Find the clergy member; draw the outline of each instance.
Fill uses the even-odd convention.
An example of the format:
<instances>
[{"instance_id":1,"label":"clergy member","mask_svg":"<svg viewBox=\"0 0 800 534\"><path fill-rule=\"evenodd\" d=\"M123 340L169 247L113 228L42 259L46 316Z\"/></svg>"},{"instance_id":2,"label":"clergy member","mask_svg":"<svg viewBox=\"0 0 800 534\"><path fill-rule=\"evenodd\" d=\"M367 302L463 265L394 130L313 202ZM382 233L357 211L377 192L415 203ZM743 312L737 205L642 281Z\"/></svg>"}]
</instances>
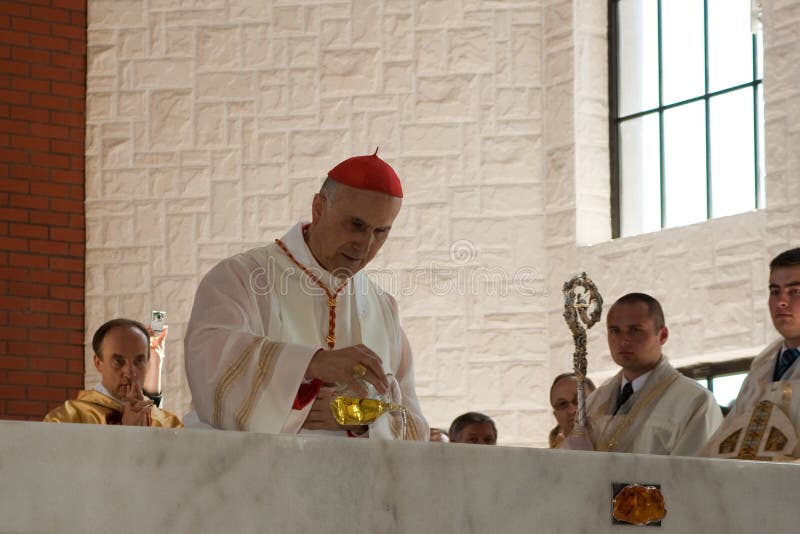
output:
<instances>
[{"instance_id":1,"label":"clergy member","mask_svg":"<svg viewBox=\"0 0 800 534\"><path fill-rule=\"evenodd\" d=\"M662 352L662 347L669 337L660 303L651 296L641 293L630 293L617 300L608 311L606 319L609 348L613 359L622 368L617 374L598 388L587 400L587 413L590 423L589 444L584 433L575 432L563 442L562 448L583 448L601 451L690 456L697 455L722 420L721 411L710 391L674 369Z\"/></svg>"},{"instance_id":2,"label":"clergy member","mask_svg":"<svg viewBox=\"0 0 800 534\"><path fill-rule=\"evenodd\" d=\"M150 353L151 341L146 327L139 322L128 319L118 318L105 323L95 333L92 340L94 364L102 379L92 390L81 391L76 400L68 400L61 406L49 412L43 419L47 422L105 424L178 428L183 426L178 417L153 405L152 401L143 397L143 384Z\"/></svg>"},{"instance_id":3,"label":"clergy member","mask_svg":"<svg viewBox=\"0 0 800 534\"><path fill-rule=\"evenodd\" d=\"M564 373L557 376L552 383L550 391L550 401L557 424L550 432L548 439L550 448L557 448L571 432L574 426L578 406L577 393L577 382L575 373ZM584 382L584 390L586 399L597 388L590 379L586 378Z\"/></svg>"},{"instance_id":4,"label":"clergy member","mask_svg":"<svg viewBox=\"0 0 800 534\"><path fill-rule=\"evenodd\" d=\"M342 436L363 436L375 439L428 439L428 426L420 411L415 391L412 353L400 324L396 301L373 283L362 271L384 244L401 207L403 193L398 175L376 154L352 157L334 166L311 203L311 222L299 222L273 243L222 260L203 278L197 291L185 339L186 371L195 409L185 419L188 425L208 425L222 429L277 433L318 433ZM355 396L368 396L368 387L384 393L389 390L388 374L396 379L407 414L404 433L391 415L379 418L374 425L343 427L334 420L329 403L338 388L348 388Z\"/></svg>"},{"instance_id":5,"label":"clergy member","mask_svg":"<svg viewBox=\"0 0 800 534\"><path fill-rule=\"evenodd\" d=\"M800 445L797 434L800 424L800 364L797 363L800 343L800 247L781 252L770 263L769 290L768 305L773 325L781 337L767 346L754 360L731 411L704 450L704 456L740 459L776 461L797 461L800 457Z\"/></svg>"}]
</instances>

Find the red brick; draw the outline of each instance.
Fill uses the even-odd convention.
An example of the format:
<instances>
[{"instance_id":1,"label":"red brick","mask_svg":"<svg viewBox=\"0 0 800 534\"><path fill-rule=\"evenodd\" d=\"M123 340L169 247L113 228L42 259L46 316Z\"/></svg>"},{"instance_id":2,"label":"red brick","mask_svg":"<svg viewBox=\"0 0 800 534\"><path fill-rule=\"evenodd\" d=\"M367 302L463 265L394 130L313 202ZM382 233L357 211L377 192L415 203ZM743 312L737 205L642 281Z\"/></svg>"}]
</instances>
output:
<instances>
[{"instance_id":1,"label":"red brick","mask_svg":"<svg viewBox=\"0 0 800 534\"><path fill-rule=\"evenodd\" d=\"M85 98L86 90L84 84L54 82L52 82L52 93L56 95L72 97L83 100Z\"/></svg>"},{"instance_id":2,"label":"red brick","mask_svg":"<svg viewBox=\"0 0 800 534\"><path fill-rule=\"evenodd\" d=\"M12 83L12 87L17 90L33 92L34 93L42 93L46 94L51 92L50 88L51 82L44 80L35 80L28 78L15 77Z\"/></svg>"},{"instance_id":3,"label":"red brick","mask_svg":"<svg viewBox=\"0 0 800 534\"><path fill-rule=\"evenodd\" d=\"M70 213L83 213L84 209L84 203L81 201L61 199L51 199L51 209L54 211Z\"/></svg>"},{"instance_id":4,"label":"red brick","mask_svg":"<svg viewBox=\"0 0 800 534\"><path fill-rule=\"evenodd\" d=\"M27 417L10 413L7 407L6 406L5 411L3 418L9 420L15 420L24 421L30 419Z\"/></svg>"},{"instance_id":5,"label":"red brick","mask_svg":"<svg viewBox=\"0 0 800 534\"><path fill-rule=\"evenodd\" d=\"M62 375L48 375L44 373L35 373L27 371L8 371L8 377L7 379L9 384L34 385L45 385L48 381L49 376L64 376Z\"/></svg>"},{"instance_id":6,"label":"red brick","mask_svg":"<svg viewBox=\"0 0 800 534\"><path fill-rule=\"evenodd\" d=\"M9 399L23 399L26 397L25 392L26 388L20 385L4 385L0 384L0 398Z\"/></svg>"},{"instance_id":7,"label":"red brick","mask_svg":"<svg viewBox=\"0 0 800 534\"><path fill-rule=\"evenodd\" d=\"M50 324L51 328L60 328L79 329L83 328L83 316L59 315L50 315Z\"/></svg>"},{"instance_id":8,"label":"red brick","mask_svg":"<svg viewBox=\"0 0 800 534\"><path fill-rule=\"evenodd\" d=\"M49 173L53 182L72 184L85 184L85 176L82 171L54 169ZM82 190L81 192L80 199L84 198ZM73 194L69 195L74 198Z\"/></svg>"},{"instance_id":9,"label":"red brick","mask_svg":"<svg viewBox=\"0 0 800 534\"><path fill-rule=\"evenodd\" d=\"M79 55L85 58L86 52L86 39L84 38L82 39L74 39L70 40L70 51L72 54Z\"/></svg>"},{"instance_id":10,"label":"red brick","mask_svg":"<svg viewBox=\"0 0 800 534\"><path fill-rule=\"evenodd\" d=\"M9 352L17 356L26 356L33 357L46 356L48 353L48 346L39 343L23 342L15 342L17 341L9 343Z\"/></svg>"},{"instance_id":11,"label":"red brick","mask_svg":"<svg viewBox=\"0 0 800 534\"><path fill-rule=\"evenodd\" d=\"M5 29L10 28L10 17L7 15L0 15L0 28L4 28Z\"/></svg>"},{"instance_id":12,"label":"red brick","mask_svg":"<svg viewBox=\"0 0 800 534\"><path fill-rule=\"evenodd\" d=\"M49 232L49 228L45 226L34 225L23 223L11 223L9 227L9 235L17 237L21 237L39 239L47 239Z\"/></svg>"},{"instance_id":13,"label":"red brick","mask_svg":"<svg viewBox=\"0 0 800 534\"><path fill-rule=\"evenodd\" d=\"M13 165L10 169L10 175L19 178L23 178L29 181L32 180L49 181L50 177L49 169L45 167L38 167L30 165ZM39 158L39 154L34 154L33 159Z\"/></svg>"},{"instance_id":14,"label":"red brick","mask_svg":"<svg viewBox=\"0 0 800 534\"><path fill-rule=\"evenodd\" d=\"M8 294L13 296L34 297L44 298L48 296L49 290L48 286L21 282L12 282L8 284Z\"/></svg>"},{"instance_id":15,"label":"red brick","mask_svg":"<svg viewBox=\"0 0 800 534\"><path fill-rule=\"evenodd\" d=\"M28 252L28 241L24 239L15 238L0 236L0 249L8 251Z\"/></svg>"},{"instance_id":16,"label":"red brick","mask_svg":"<svg viewBox=\"0 0 800 534\"><path fill-rule=\"evenodd\" d=\"M47 167L52 167L69 168L69 158L66 156L47 153L40 154L36 154L31 163Z\"/></svg>"},{"instance_id":17,"label":"red brick","mask_svg":"<svg viewBox=\"0 0 800 534\"><path fill-rule=\"evenodd\" d=\"M47 79L61 81L66 81L70 79L70 70L63 68L50 66L33 64L30 69L30 75L35 78Z\"/></svg>"},{"instance_id":18,"label":"red brick","mask_svg":"<svg viewBox=\"0 0 800 534\"><path fill-rule=\"evenodd\" d=\"M30 369L38 371L55 371L61 373L67 370L67 360L60 358L31 358L28 366ZM43 333L51 334L44 329Z\"/></svg>"},{"instance_id":19,"label":"red brick","mask_svg":"<svg viewBox=\"0 0 800 534\"><path fill-rule=\"evenodd\" d=\"M41 271L35 270L30 272L29 279L31 282L51 285L63 285L68 284L68 273L53 272L48 270Z\"/></svg>"},{"instance_id":20,"label":"red brick","mask_svg":"<svg viewBox=\"0 0 800 534\"><path fill-rule=\"evenodd\" d=\"M50 53L47 51L34 48L19 46L15 46L12 50L12 57L14 60L23 61L29 63L33 63L50 64Z\"/></svg>"},{"instance_id":21,"label":"red brick","mask_svg":"<svg viewBox=\"0 0 800 534\"><path fill-rule=\"evenodd\" d=\"M10 198L11 206L19 208L23 208L40 209L44 210L49 208L49 203L48 199L36 196L19 194L12 194Z\"/></svg>"},{"instance_id":22,"label":"red brick","mask_svg":"<svg viewBox=\"0 0 800 534\"><path fill-rule=\"evenodd\" d=\"M4 280L24 281L26 282L31 281L28 271L23 269L0 267L0 279ZM3 311L2 314L8 315L8 311Z\"/></svg>"},{"instance_id":23,"label":"red brick","mask_svg":"<svg viewBox=\"0 0 800 534\"><path fill-rule=\"evenodd\" d=\"M65 343L67 338L66 332L47 328L40 329L29 329L27 332L29 340L33 342L52 343ZM46 369L49 370L62 370L62 368L60 367L56 369ZM66 365L62 366L65 370Z\"/></svg>"},{"instance_id":24,"label":"red brick","mask_svg":"<svg viewBox=\"0 0 800 534\"><path fill-rule=\"evenodd\" d=\"M24 341L28 339L28 335L29 333L27 329L17 326L5 326L0 328L0 336L7 341L15 340L18 341Z\"/></svg>"},{"instance_id":25,"label":"red brick","mask_svg":"<svg viewBox=\"0 0 800 534\"><path fill-rule=\"evenodd\" d=\"M70 169L80 171L84 171L85 161L85 157L83 153L79 156L73 155L70 159Z\"/></svg>"},{"instance_id":26,"label":"red brick","mask_svg":"<svg viewBox=\"0 0 800 534\"><path fill-rule=\"evenodd\" d=\"M7 369L23 369L27 367L28 359L20 356L0 355L0 368Z\"/></svg>"},{"instance_id":27,"label":"red brick","mask_svg":"<svg viewBox=\"0 0 800 534\"><path fill-rule=\"evenodd\" d=\"M0 309L7 310L25 310L30 300L26 299L17 297L11 297L4 295L0 295Z\"/></svg>"},{"instance_id":28,"label":"red brick","mask_svg":"<svg viewBox=\"0 0 800 534\"><path fill-rule=\"evenodd\" d=\"M20 253L12 253L9 257L9 264L12 266L16 266L32 268L48 268L48 260L47 256L43 256Z\"/></svg>"},{"instance_id":29,"label":"red brick","mask_svg":"<svg viewBox=\"0 0 800 534\"><path fill-rule=\"evenodd\" d=\"M31 96L31 105L42 108L61 110L69 106L69 98L50 95L41 95L35 94Z\"/></svg>"},{"instance_id":30,"label":"red brick","mask_svg":"<svg viewBox=\"0 0 800 534\"><path fill-rule=\"evenodd\" d=\"M69 286L83 288L85 283L84 273L69 273L70 277Z\"/></svg>"},{"instance_id":31,"label":"red brick","mask_svg":"<svg viewBox=\"0 0 800 534\"><path fill-rule=\"evenodd\" d=\"M84 124L84 116L81 114L65 112L60 112L52 111L49 116L52 123L74 127L83 126Z\"/></svg>"},{"instance_id":32,"label":"red brick","mask_svg":"<svg viewBox=\"0 0 800 534\"><path fill-rule=\"evenodd\" d=\"M51 27L51 34L57 36L75 40L86 40L86 31L84 28L65 24L59 24L55 23L50 25Z\"/></svg>"},{"instance_id":33,"label":"red brick","mask_svg":"<svg viewBox=\"0 0 800 534\"><path fill-rule=\"evenodd\" d=\"M83 57L82 56L65 53L54 52L51 55L51 64L55 66L65 67L71 69L79 69L83 70L85 66Z\"/></svg>"},{"instance_id":34,"label":"red brick","mask_svg":"<svg viewBox=\"0 0 800 534\"><path fill-rule=\"evenodd\" d=\"M69 245L65 243L56 242L48 240L32 240L28 240L29 251L32 253L45 254L50 254L69 255Z\"/></svg>"},{"instance_id":35,"label":"red brick","mask_svg":"<svg viewBox=\"0 0 800 534\"><path fill-rule=\"evenodd\" d=\"M85 363L82 357L80 360L74 359L76 360L68 360L68 368L70 373L85 373Z\"/></svg>"},{"instance_id":36,"label":"red brick","mask_svg":"<svg viewBox=\"0 0 800 534\"><path fill-rule=\"evenodd\" d=\"M0 131L1 131L13 134L24 134L26 135L32 132L33 125L30 124L26 121L3 119L0 119ZM39 135L38 133L33 135Z\"/></svg>"},{"instance_id":37,"label":"red brick","mask_svg":"<svg viewBox=\"0 0 800 534\"><path fill-rule=\"evenodd\" d=\"M28 302L28 306L31 311L39 311L43 312L65 314L68 310L68 306L67 302L61 300L45 299L30 299ZM1 297L0 301L2 301Z\"/></svg>"},{"instance_id":38,"label":"red brick","mask_svg":"<svg viewBox=\"0 0 800 534\"><path fill-rule=\"evenodd\" d=\"M81 302L70 302L69 309L69 314L78 314L82 316L85 312L84 304L81 300Z\"/></svg>"},{"instance_id":39,"label":"red brick","mask_svg":"<svg viewBox=\"0 0 800 534\"><path fill-rule=\"evenodd\" d=\"M82 243L73 243L69 245L69 254L74 257L78 257L85 258L85 245Z\"/></svg>"},{"instance_id":40,"label":"red brick","mask_svg":"<svg viewBox=\"0 0 800 534\"><path fill-rule=\"evenodd\" d=\"M36 34L46 35L50 33L50 26L48 23L21 17L12 18L12 29L25 32ZM34 39L38 39L38 37L34 37Z\"/></svg>"},{"instance_id":41,"label":"red brick","mask_svg":"<svg viewBox=\"0 0 800 534\"><path fill-rule=\"evenodd\" d=\"M47 385L75 388L84 388L84 378L83 373L80 374L47 374L46 379Z\"/></svg>"},{"instance_id":42,"label":"red brick","mask_svg":"<svg viewBox=\"0 0 800 534\"><path fill-rule=\"evenodd\" d=\"M44 196L55 197L64 197L68 198L70 195L70 189L69 185L48 183L47 182L41 183L32 182L30 185L30 193Z\"/></svg>"},{"instance_id":43,"label":"red brick","mask_svg":"<svg viewBox=\"0 0 800 534\"><path fill-rule=\"evenodd\" d=\"M55 225L64 226L68 224L69 220L69 215L62 213L55 213L48 211L33 211L29 212L30 217L30 222L34 224Z\"/></svg>"},{"instance_id":44,"label":"red brick","mask_svg":"<svg viewBox=\"0 0 800 534\"><path fill-rule=\"evenodd\" d=\"M25 180L21 180L8 178L0 181L0 191L5 191L15 193L29 193L29 182Z\"/></svg>"},{"instance_id":45,"label":"red brick","mask_svg":"<svg viewBox=\"0 0 800 534\"><path fill-rule=\"evenodd\" d=\"M2 13L16 17L28 17L30 13L30 9L25 3L16 1L7 1L3 0L5 1L0 1L0 13Z\"/></svg>"},{"instance_id":46,"label":"red brick","mask_svg":"<svg viewBox=\"0 0 800 534\"><path fill-rule=\"evenodd\" d=\"M50 315L42 313L34 313L19 311L11 311L9 314L9 321L15 326L38 327L48 327Z\"/></svg>"},{"instance_id":47,"label":"red brick","mask_svg":"<svg viewBox=\"0 0 800 534\"><path fill-rule=\"evenodd\" d=\"M29 212L25 210L9 208L0 208L0 220L9 221L23 222L27 222L28 218Z\"/></svg>"},{"instance_id":48,"label":"red brick","mask_svg":"<svg viewBox=\"0 0 800 534\"><path fill-rule=\"evenodd\" d=\"M68 9L75 11L82 12L86 12L86 0L52 0L53 7Z\"/></svg>"},{"instance_id":49,"label":"red brick","mask_svg":"<svg viewBox=\"0 0 800 534\"><path fill-rule=\"evenodd\" d=\"M35 416L42 419L47 412L47 405L43 402L12 400L7 400L6 403L7 407L6 408L9 416L20 416L18 415Z\"/></svg>"},{"instance_id":50,"label":"red brick","mask_svg":"<svg viewBox=\"0 0 800 534\"><path fill-rule=\"evenodd\" d=\"M6 44L0 44L0 58L6 59L10 59L11 57L11 46L10 46Z\"/></svg>"},{"instance_id":51,"label":"red brick","mask_svg":"<svg viewBox=\"0 0 800 534\"><path fill-rule=\"evenodd\" d=\"M29 125L31 134L37 136L51 138L70 138L70 129L66 127L50 124L34 123Z\"/></svg>"},{"instance_id":52,"label":"red brick","mask_svg":"<svg viewBox=\"0 0 800 534\"><path fill-rule=\"evenodd\" d=\"M28 107L16 106L10 110L11 118L32 122L48 122L50 118L50 113L46 110Z\"/></svg>"},{"instance_id":53,"label":"red brick","mask_svg":"<svg viewBox=\"0 0 800 534\"><path fill-rule=\"evenodd\" d=\"M85 262L83 258L78 259L58 258L50 258L50 263L49 268L59 271L84 272ZM72 290L76 288L67 287L54 288L51 288L51 293L58 298L81 298L83 291L82 289L78 289L79 295Z\"/></svg>"},{"instance_id":54,"label":"red brick","mask_svg":"<svg viewBox=\"0 0 800 534\"><path fill-rule=\"evenodd\" d=\"M71 18L70 20L71 24L80 26L82 27L86 27L87 21L85 12L74 12L74 10L71 14Z\"/></svg>"},{"instance_id":55,"label":"red brick","mask_svg":"<svg viewBox=\"0 0 800 534\"><path fill-rule=\"evenodd\" d=\"M70 103L69 110L78 113L85 113L85 99L83 95L79 97L74 97L70 98Z\"/></svg>"},{"instance_id":56,"label":"red brick","mask_svg":"<svg viewBox=\"0 0 800 534\"><path fill-rule=\"evenodd\" d=\"M68 331L68 342L70 346L78 352L80 352L76 349L83 347L84 340L82 331ZM83 297L79 300L83 301Z\"/></svg>"},{"instance_id":57,"label":"red brick","mask_svg":"<svg viewBox=\"0 0 800 534\"><path fill-rule=\"evenodd\" d=\"M80 230L76 230L67 228L50 228L50 239L58 241L77 242L82 242L84 239L84 232Z\"/></svg>"},{"instance_id":58,"label":"red brick","mask_svg":"<svg viewBox=\"0 0 800 534\"><path fill-rule=\"evenodd\" d=\"M25 46L29 46L31 41L28 33L9 30L0 30L0 42L7 44ZM4 70L1 66L0 71Z\"/></svg>"},{"instance_id":59,"label":"red brick","mask_svg":"<svg viewBox=\"0 0 800 534\"><path fill-rule=\"evenodd\" d=\"M23 91L7 90L0 90L0 100L1 100L10 104L21 105L26 105L30 104L31 98L29 93Z\"/></svg>"},{"instance_id":60,"label":"red brick","mask_svg":"<svg viewBox=\"0 0 800 534\"><path fill-rule=\"evenodd\" d=\"M11 162L23 163L27 163L29 159L28 153L18 150L8 150L0 148L0 161Z\"/></svg>"},{"instance_id":61,"label":"red brick","mask_svg":"<svg viewBox=\"0 0 800 534\"><path fill-rule=\"evenodd\" d=\"M85 297L84 288L80 287L66 286L51 286L49 289L51 297L59 299L78 301L82 301ZM84 264L83 258L79 260L69 260L74 261L81 267L72 270L75 271L82 272Z\"/></svg>"},{"instance_id":62,"label":"red brick","mask_svg":"<svg viewBox=\"0 0 800 534\"><path fill-rule=\"evenodd\" d=\"M48 139L30 136L12 135L10 139L11 145L13 148L17 148L25 150L30 150L40 152L45 152L49 150L50 143Z\"/></svg>"},{"instance_id":63,"label":"red brick","mask_svg":"<svg viewBox=\"0 0 800 534\"><path fill-rule=\"evenodd\" d=\"M52 22L61 23L69 22L70 17L69 15L69 11L61 9L55 9L44 7L32 7L30 10L30 16L35 19Z\"/></svg>"},{"instance_id":64,"label":"red brick","mask_svg":"<svg viewBox=\"0 0 800 534\"><path fill-rule=\"evenodd\" d=\"M58 401L59 400L63 401L67 399L67 393L66 388L50 387L40 387L32 386L27 388L28 392L28 397L29 399Z\"/></svg>"},{"instance_id":65,"label":"red brick","mask_svg":"<svg viewBox=\"0 0 800 534\"><path fill-rule=\"evenodd\" d=\"M50 148L51 152L73 154L77 153L84 154L84 143L82 142L55 140L50 140Z\"/></svg>"}]
</instances>

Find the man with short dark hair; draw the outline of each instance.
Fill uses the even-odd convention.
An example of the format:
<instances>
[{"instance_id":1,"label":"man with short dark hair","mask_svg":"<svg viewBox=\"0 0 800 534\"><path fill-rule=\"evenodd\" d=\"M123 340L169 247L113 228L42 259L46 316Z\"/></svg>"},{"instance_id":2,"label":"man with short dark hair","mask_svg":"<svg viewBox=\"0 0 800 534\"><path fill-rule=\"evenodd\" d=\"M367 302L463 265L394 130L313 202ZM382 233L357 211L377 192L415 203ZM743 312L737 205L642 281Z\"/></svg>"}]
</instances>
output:
<instances>
[{"instance_id":1,"label":"man with short dark hair","mask_svg":"<svg viewBox=\"0 0 800 534\"><path fill-rule=\"evenodd\" d=\"M452 422L448 433L451 443L466 443L488 445L496 445L498 435L496 426L493 420L487 415L477 412L468 412L458 417Z\"/></svg>"},{"instance_id":2,"label":"man with short dark hair","mask_svg":"<svg viewBox=\"0 0 800 534\"><path fill-rule=\"evenodd\" d=\"M154 406L152 401L144 398L142 387L150 353L150 338L146 327L140 323L129 319L119 318L104 323L93 335L94 364L102 379L93 390L80 391L77 400L68 400L61 406L49 412L44 418L46 422L105 424L178 428L183 426L178 417Z\"/></svg>"},{"instance_id":3,"label":"man with short dark hair","mask_svg":"<svg viewBox=\"0 0 800 534\"><path fill-rule=\"evenodd\" d=\"M800 423L800 364L797 363L800 343L800 248L793 248L780 253L770 263L768 305L773 325L782 337L771 343L754 360L731 411L721 426L712 437L704 451L705 456L740 459L776 461L797 461L800 456L800 444L797 433Z\"/></svg>"},{"instance_id":4,"label":"man with short dark hair","mask_svg":"<svg viewBox=\"0 0 800 534\"><path fill-rule=\"evenodd\" d=\"M587 413L590 423L589 444L585 435L575 431L565 441L561 448L580 448L603 451L692 456L697 454L722 420L721 411L710 391L674 369L662 354L662 348L669 335L660 303L648 294L631 293L622 297L611 306L606 317L608 342L612 357L621 368L620 372L597 389L587 400Z\"/></svg>"}]
</instances>

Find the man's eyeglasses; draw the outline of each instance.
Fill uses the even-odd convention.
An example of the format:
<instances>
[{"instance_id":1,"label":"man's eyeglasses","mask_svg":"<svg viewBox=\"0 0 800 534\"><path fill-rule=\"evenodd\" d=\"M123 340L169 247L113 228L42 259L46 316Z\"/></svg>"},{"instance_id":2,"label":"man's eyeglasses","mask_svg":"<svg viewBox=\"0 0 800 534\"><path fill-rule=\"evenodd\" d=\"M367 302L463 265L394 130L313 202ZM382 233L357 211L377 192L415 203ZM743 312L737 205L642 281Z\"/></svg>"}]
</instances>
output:
<instances>
[{"instance_id":1,"label":"man's eyeglasses","mask_svg":"<svg viewBox=\"0 0 800 534\"><path fill-rule=\"evenodd\" d=\"M570 405L577 407L578 403L577 398L573 401L561 400L552 406L556 411L560 411L567 410Z\"/></svg>"}]
</instances>

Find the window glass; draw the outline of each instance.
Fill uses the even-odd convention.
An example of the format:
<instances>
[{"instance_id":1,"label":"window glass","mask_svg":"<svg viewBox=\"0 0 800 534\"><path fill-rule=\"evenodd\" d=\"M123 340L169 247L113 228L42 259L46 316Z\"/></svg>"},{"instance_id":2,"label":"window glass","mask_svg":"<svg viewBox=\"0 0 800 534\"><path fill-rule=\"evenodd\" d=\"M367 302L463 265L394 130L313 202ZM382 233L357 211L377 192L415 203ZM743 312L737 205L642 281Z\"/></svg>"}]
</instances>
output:
<instances>
[{"instance_id":1,"label":"window glass","mask_svg":"<svg viewBox=\"0 0 800 534\"><path fill-rule=\"evenodd\" d=\"M707 219L706 169L705 150L705 103L701 101L666 110L664 116L665 200L665 214L664 227L670 227L686 225Z\"/></svg>"},{"instance_id":2,"label":"window glass","mask_svg":"<svg viewBox=\"0 0 800 534\"><path fill-rule=\"evenodd\" d=\"M705 91L704 50L704 25L703 2L696 0L670 0L661 2L662 10L662 45L663 67L663 104L666 105L703 95ZM657 4L658 2L644 1L648 4Z\"/></svg>"},{"instance_id":3,"label":"window glass","mask_svg":"<svg viewBox=\"0 0 800 534\"><path fill-rule=\"evenodd\" d=\"M657 18L657 1L620 0L617 9L619 20L618 42L619 46L618 56L619 66L619 114L623 116L658 107L658 41Z\"/></svg>"},{"instance_id":4,"label":"window glass","mask_svg":"<svg viewBox=\"0 0 800 534\"><path fill-rule=\"evenodd\" d=\"M658 114L654 113L623 122L620 126L621 144L624 148L621 152L620 185L620 200L622 216L621 224L624 235L632 235L660 230L661 226L660 187L660 159Z\"/></svg>"}]
</instances>

